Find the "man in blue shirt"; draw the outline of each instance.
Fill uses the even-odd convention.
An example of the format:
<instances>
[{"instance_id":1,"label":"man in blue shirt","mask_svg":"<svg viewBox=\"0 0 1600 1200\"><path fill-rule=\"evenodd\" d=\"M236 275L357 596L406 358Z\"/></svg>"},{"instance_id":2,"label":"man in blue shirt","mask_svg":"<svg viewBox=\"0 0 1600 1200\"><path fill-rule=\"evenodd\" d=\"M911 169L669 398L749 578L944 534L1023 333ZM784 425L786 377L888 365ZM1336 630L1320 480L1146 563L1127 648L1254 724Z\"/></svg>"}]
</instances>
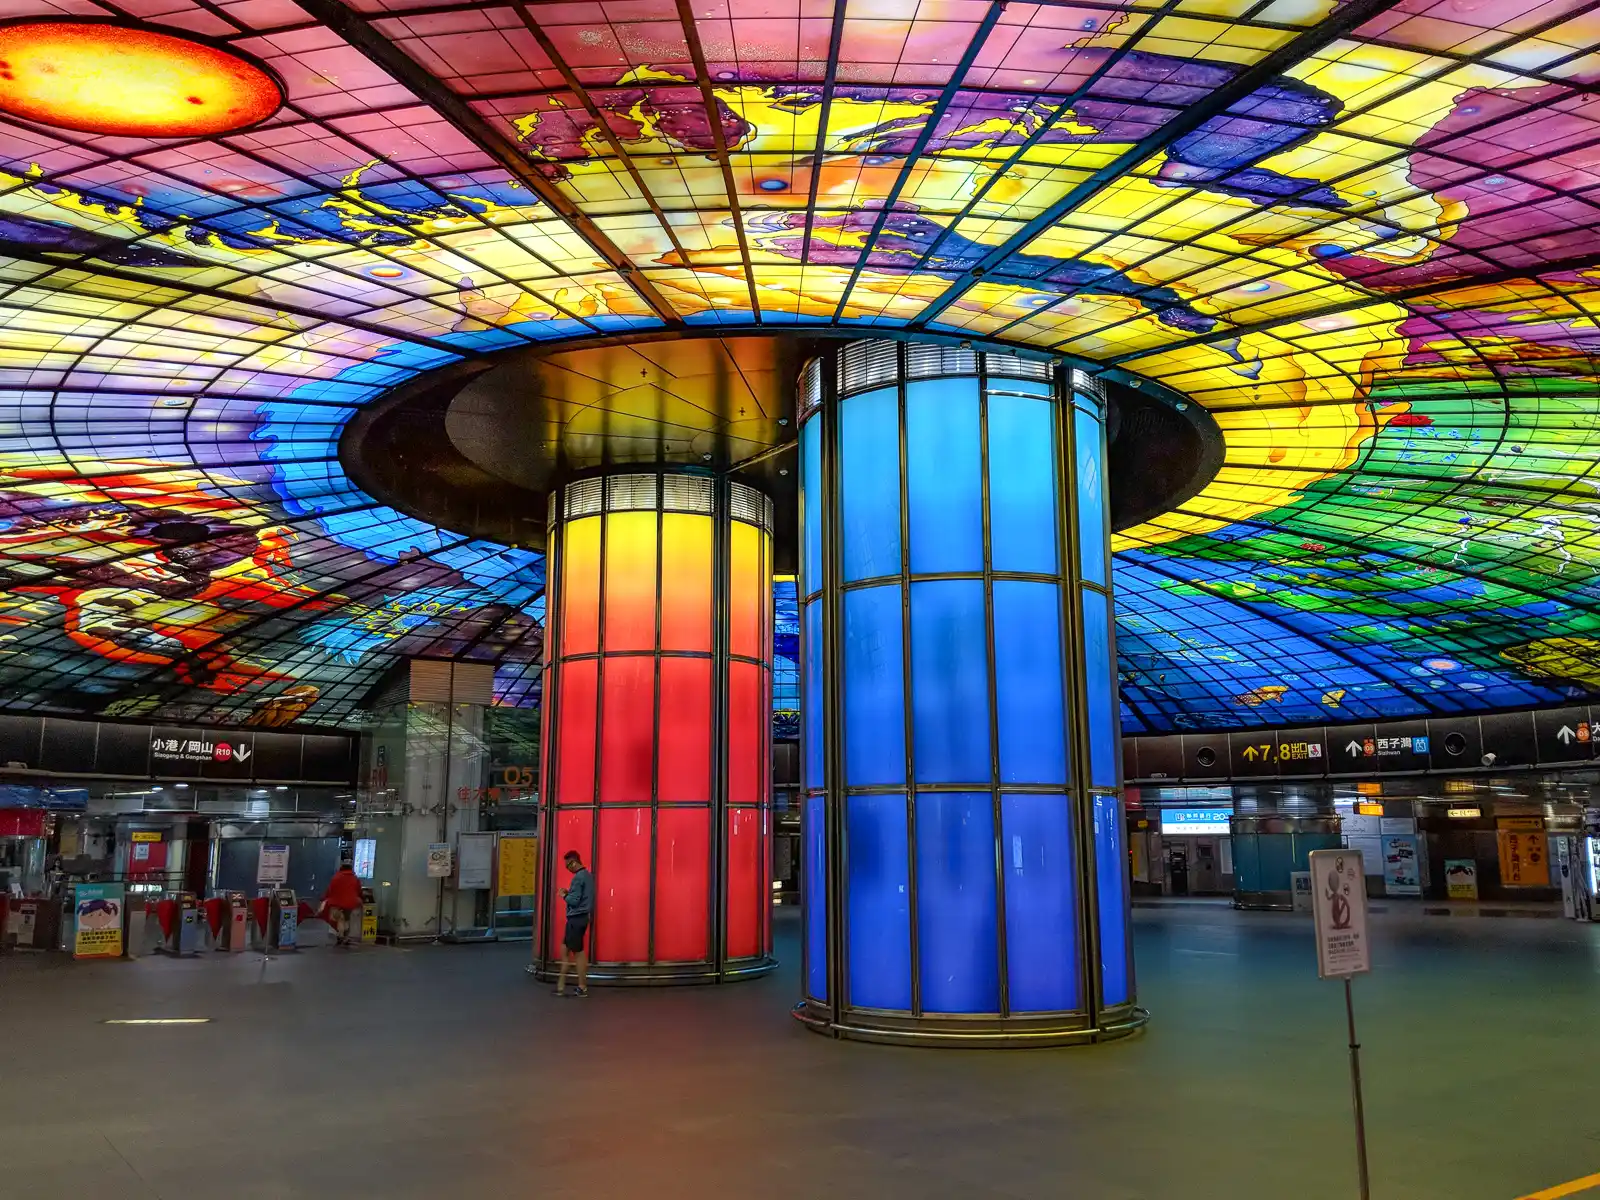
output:
<instances>
[{"instance_id":1,"label":"man in blue shirt","mask_svg":"<svg viewBox=\"0 0 1600 1200\"><path fill-rule=\"evenodd\" d=\"M594 883L592 874L583 864L577 850L568 850L564 857L565 868L573 875L569 885L560 892L566 903L566 921L562 945L563 953L555 994L565 996L568 970L575 962L577 970L577 997L588 997L587 978L588 956L586 942L594 904Z\"/></svg>"}]
</instances>

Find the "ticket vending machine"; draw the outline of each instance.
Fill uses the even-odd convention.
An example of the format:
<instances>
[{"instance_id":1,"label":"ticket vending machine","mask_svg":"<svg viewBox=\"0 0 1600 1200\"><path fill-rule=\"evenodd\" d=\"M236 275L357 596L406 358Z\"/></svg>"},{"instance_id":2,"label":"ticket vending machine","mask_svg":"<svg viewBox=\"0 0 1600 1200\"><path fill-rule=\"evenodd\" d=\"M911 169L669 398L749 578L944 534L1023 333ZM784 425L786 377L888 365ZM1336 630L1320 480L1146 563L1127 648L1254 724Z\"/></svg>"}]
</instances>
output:
<instances>
[{"instance_id":1,"label":"ticket vending machine","mask_svg":"<svg viewBox=\"0 0 1600 1200\"><path fill-rule=\"evenodd\" d=\"M362 906L360 913L360 942L365 945L374 945L377 939L377 908L375 894L371 888L363 887L361 891Z\"/></svg>"}]
</instances>

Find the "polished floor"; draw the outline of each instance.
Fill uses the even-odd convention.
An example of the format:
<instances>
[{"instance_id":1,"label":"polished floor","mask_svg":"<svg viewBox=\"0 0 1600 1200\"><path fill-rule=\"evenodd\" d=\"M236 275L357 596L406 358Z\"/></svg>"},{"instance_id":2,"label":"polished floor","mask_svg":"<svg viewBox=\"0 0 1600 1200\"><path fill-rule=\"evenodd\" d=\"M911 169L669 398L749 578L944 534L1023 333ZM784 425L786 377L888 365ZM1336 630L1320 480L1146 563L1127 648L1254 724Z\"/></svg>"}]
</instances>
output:
<instances>
[{"instance_id":1,"label":"polished floor","mask_svg":"<svg viewBox=\"0 0 1600 1200\"><path fill-rule=\"evenodd\" d=\"M785 1014L797 987L792 965L768 980L718 989L615 992L559 1002L525 976L520 946L315 951L263 964L259 957L76 965L35 957L0 958L0 1196L8 1200L409 1200L414 1197L754 1200L1015 1200L1348 1200L1356 1195L1341 988L1316 979L1305 920L1196 904L1136 912L1141 997L1155 1015L1147 1035L1124 1044L1053 1052L936 1052L836 1043L804 1031ZM1389 1200L1510 1200L1600 1171L1600 1086L1593 1047L1600 1014L1600 929L1557 920L1447 919L1391 911L1379 916L1376 973L1357 984L1375 1198ZM109 1026L107 1018L210 1016L205 1026ZM792 957L792 922L779 922Z\"/></svg>"}]
</instances>

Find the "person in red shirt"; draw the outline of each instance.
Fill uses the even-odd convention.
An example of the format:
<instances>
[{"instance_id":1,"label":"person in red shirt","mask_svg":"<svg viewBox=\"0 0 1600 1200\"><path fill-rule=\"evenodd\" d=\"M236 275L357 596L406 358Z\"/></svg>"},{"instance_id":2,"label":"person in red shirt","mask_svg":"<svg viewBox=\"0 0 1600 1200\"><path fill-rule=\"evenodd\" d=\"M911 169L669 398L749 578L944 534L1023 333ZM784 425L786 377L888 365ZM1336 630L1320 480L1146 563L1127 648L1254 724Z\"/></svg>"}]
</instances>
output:
<instances>
[{"instance_id":1,"label":"person in red shirt","mask_svg":"<svg viewBox=\"0 0 1600 1200\"><path fill-rule=\"evenodd\" d=\"M352 945L354 940L350 935L353 921L358 919L363 905L360 881L350 862L343 862L328 887L323 898L324 911L337 936L337 944L341 946ZM359 924L353 927L359 931Z\"/></svg>"}]
</instances>

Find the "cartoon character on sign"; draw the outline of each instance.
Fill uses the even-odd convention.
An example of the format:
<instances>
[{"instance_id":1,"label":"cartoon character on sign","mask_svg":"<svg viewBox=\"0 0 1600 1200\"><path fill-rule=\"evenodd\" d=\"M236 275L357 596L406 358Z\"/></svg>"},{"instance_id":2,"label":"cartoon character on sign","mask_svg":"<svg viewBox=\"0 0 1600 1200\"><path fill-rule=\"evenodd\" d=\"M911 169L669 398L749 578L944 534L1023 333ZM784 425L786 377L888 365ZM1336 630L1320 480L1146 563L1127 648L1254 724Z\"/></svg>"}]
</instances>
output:
<instances>
[{"instance_id":1,"label":"cartoon character on sign","mask_svg":"<svg viewBox=\"0 0 1600 1200\"><path fill-rule=\"evenodd\" d=\"M120 924L120 905L117 901L101 898L86 900L80 903L77 910L77 921L79 929L95 931L113 928Z\"/></svg>"},{"instance_id":2,"label":"cartoon character on sign","mask_svg":"<svg viewBox=\"0 0 1600 1200\"><path fill-rule=\"evenodd\" d=\"M1349 886L1345 879L1344 859L1335 859L1335 869L1327 878L1328 893L1333 929L1344 930L1350 928L1352 910L1347 896Z\"/></svg>"}]
</instances>

